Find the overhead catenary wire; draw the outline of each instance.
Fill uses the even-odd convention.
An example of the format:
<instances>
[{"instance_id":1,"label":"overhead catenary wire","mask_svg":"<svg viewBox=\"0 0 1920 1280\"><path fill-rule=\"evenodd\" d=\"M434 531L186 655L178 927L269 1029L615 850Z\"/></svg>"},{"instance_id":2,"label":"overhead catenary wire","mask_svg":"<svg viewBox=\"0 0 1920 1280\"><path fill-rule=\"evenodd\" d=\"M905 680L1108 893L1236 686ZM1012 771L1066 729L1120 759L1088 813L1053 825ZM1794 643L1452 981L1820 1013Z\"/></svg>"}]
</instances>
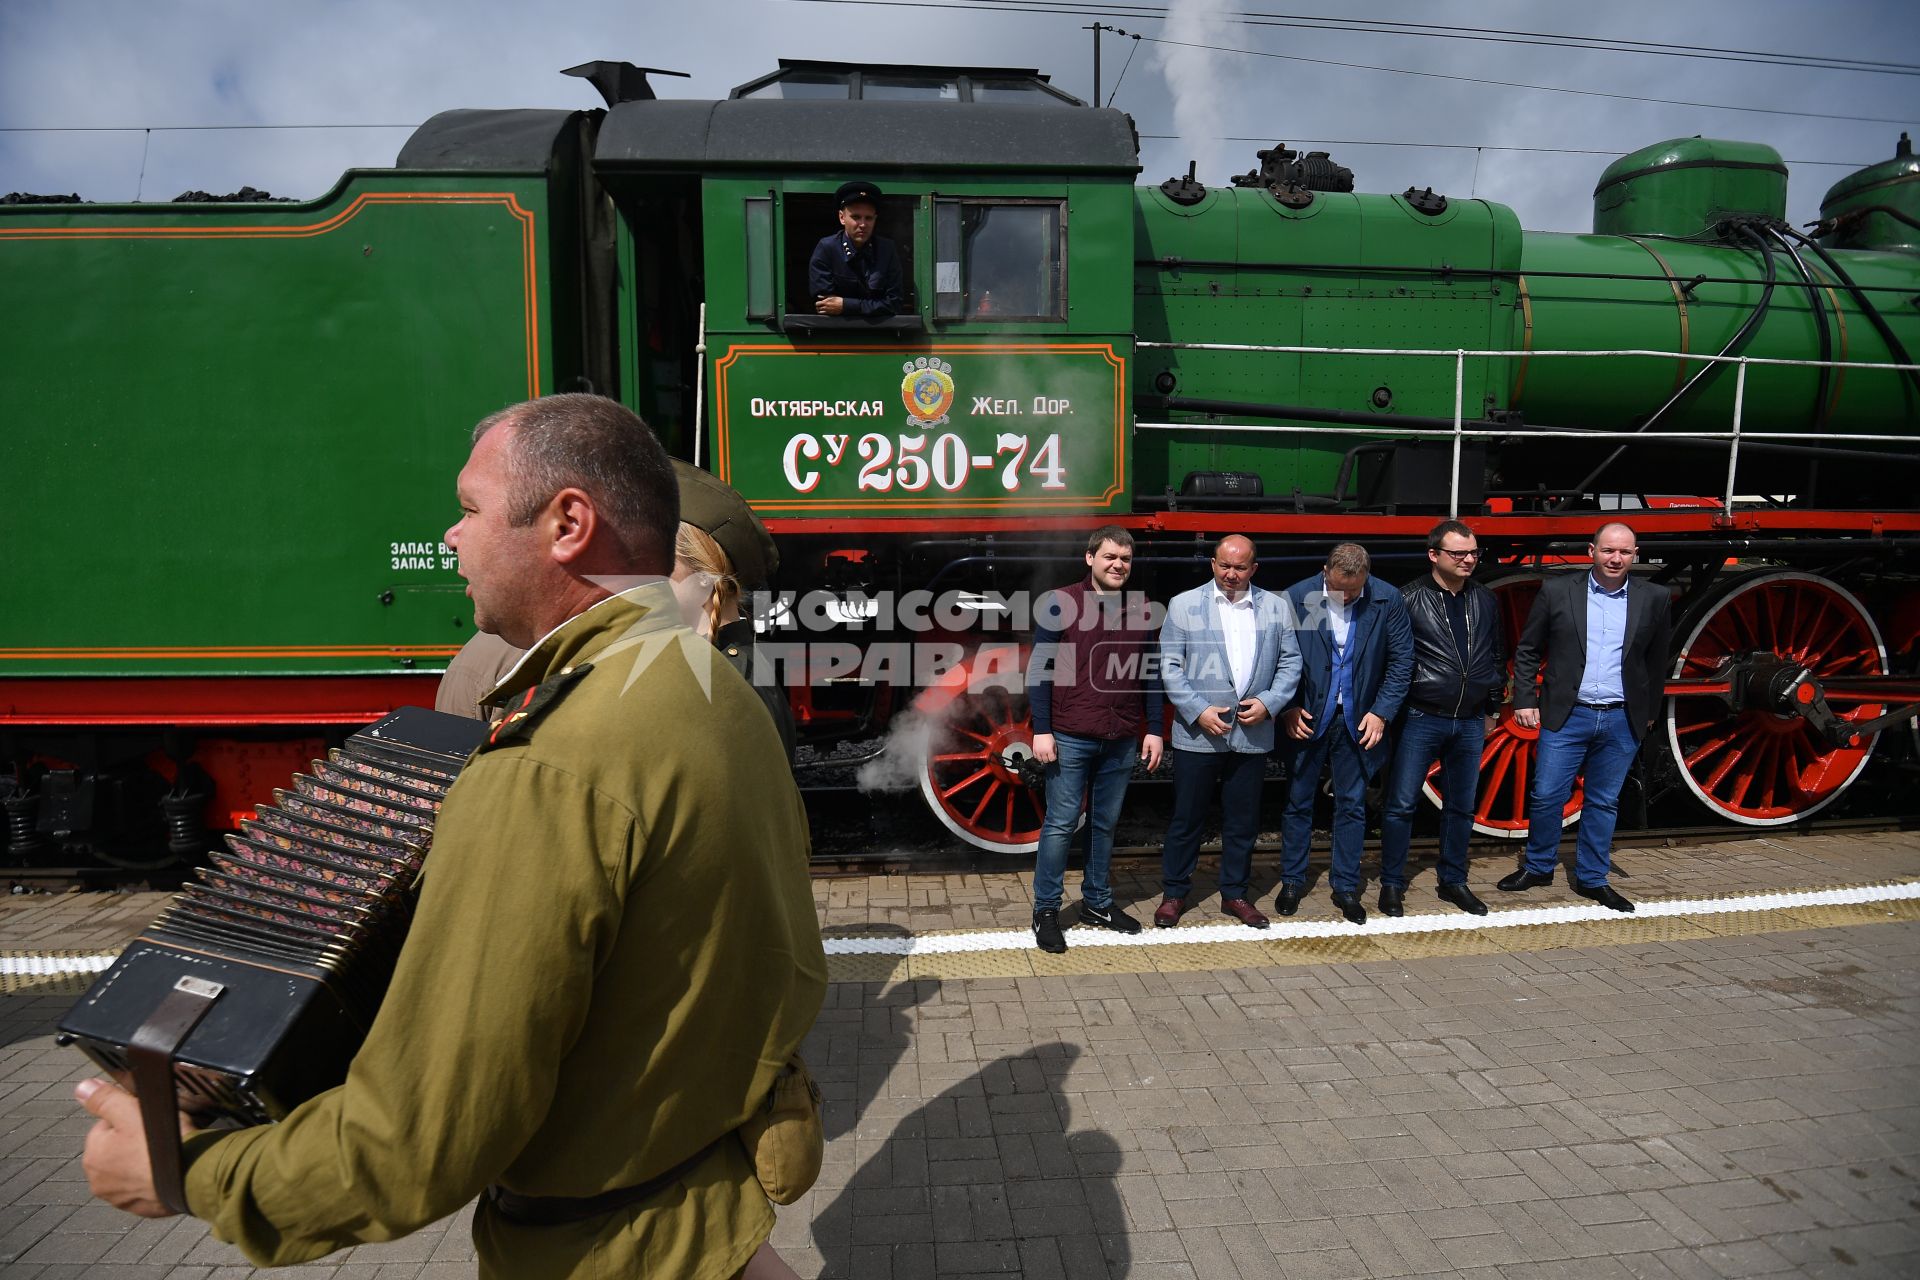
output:
<instances>
[{"instance_id":1,"label":"overhead catenary wire","mask_svg":"<svg viewBox=\"0 0 1920 1280\"><path fill-rule=\"evenodd\" d=\"M1512 29L1245 10L1226 10L1204 15L1206 20L1220 24L1315 30L1364 35L1392 35L1477 42L1514 44L1587 51L1753 63L1797 68L1911 76L1920 75L1920 65L1777 50L1757 50ZM1170 5L1102 3L1097 0L1017 0L1036 11L1056 11L1066 14L1122 12L1146 20L1165 20L1173 14ZM955 8L985 7L992 0L950 0Z\"/></svg>"},{"instance_id":2,"label":"overhead catenary wire","mask_svg":"<svg viewBox=\"0 0 1920 1280\"><path fill-rule=\"evenodd\" d=\"M1636 40L1620 37L1597 37L1507 29L1410 22L1394 20L1263 14L1261 18L1288 19L1296 25L1327 29L1527 44L1601 51L1725 61L1750 61L1815 69L1855 70L1870 73L1920 75L1920 65L1822 55Z\"/></svg>"},{"instance_id":3,"label":"overhead catenary wire","mask_svg":"<svg viewBox=\"0 0 1920 1280\"><path fill-rule=\"evenodd\" d=\"M1137 51L1143 36L1116 29L1115 34L1128 38L1131 42L1127 59L1111 93L1109 94L1105 105L1111 107Z\"/></svg>"},{"instance_id":4,"label":"overhead catenary wire","mask_svg":"<svg viewBox=\"0 0 1920 1280\"><path fill-rule=\"evenodd\" d=\"M1552 92L1713 109L1898 124L1906 121L1667 99L1496 80L1177 41L1121 32L1134 42L1109 102L1116 95L1141 41L1256 56ZM278 130L394 130L418 128L418 123L340 122L290 123L262 123L0 126L0 133L9 133L171 132ZM1122 3L1088 8L1071 0L883 0L789 0L794 2L1026 12L1105 12L1116 9L1134 11L1155 21L1168 10L1163 6ZM1469 150L1523 153L1617 155L1620 150L1365 139L1317 139L1319 145ZM1332 19L1314 15L1272 14L1252 10L1234 12L1247 18L1272 19L1343 30L1422 27L1437 33L1470 31L1475 29L1373 19ZM1673 51L1688 47L1610 37L1563 36L1505 29L1487 29L1501 34L1637 46L1631 51ZM1858 169L1871 162L1822 159L1788 159L1787 164ZM1920 73L1920 66L1806 55L1823 60ZM1701 46L1703 52L1788 58L1800 55ZM1267 142L1266 137L1224 136L1213 141ZM1142 140L1179 140L1177 135L1141 133Z\"/></svg>"},{"instance_id":5,"label":"overhead catenary wire","mask_svg":"<svg viewBox=\"0 0 1920 1280\"><path fill-rule=\"evenodd\" d=\"M419 124L379 124L316 122L312 123L277 123L150 125L144 124L94 125L0 126L0 133L131 133L273 130L313 130L418 129ZM1299 145L1433 149L1574 155L1620 156L1631 149L1553 147L1483 143L1453 143L1392 139L1316 139L1301 139ZM1876 162L1785 158L1783 164L1860 169ZM1276 139L1265 135L1214 135L1205 140L1269 144ZM1144 141L1183 141L1183 135L1142 132L1138 136ZM1131 61L1131 52L1121 74L1122 80Z\"/></svg>"},{"instance_id":6,"label":"overhead catenary wire","mask_svg":"<svg viewBox=\"0 0 1920 1280\"><path fill-rule=\"evenodd\" d=\"M1714 110L1867 123L1906 125L1915 123L1915 117L1895 118L1828 113L1664 98L1459 75L1233 47L1146 37L1149 42L1168 45L1310 64L1379 71L1394 74L1577 96ZM901 0L805 0L820 3L895 3Z\"/></svg>"},{"instance_id":7,"label":"overhead catenary wire","mask_svg":"<svg viewBox=\"0 0 1920 1280\"><path fill-rule=\"evenodd\" d=\"M1878 117L1673 99L1504 80L1258 50L1230 46L1143 36L1144 41L1163 45L1321 65L1560 94L1715 110L1868 123L1910 125L1920 122L1920 117ZM785 0L792 3L1043 14L1109 14L1123 6L1107 5L1077 9L1040 0Z\"/></svg>"}]
</instances>

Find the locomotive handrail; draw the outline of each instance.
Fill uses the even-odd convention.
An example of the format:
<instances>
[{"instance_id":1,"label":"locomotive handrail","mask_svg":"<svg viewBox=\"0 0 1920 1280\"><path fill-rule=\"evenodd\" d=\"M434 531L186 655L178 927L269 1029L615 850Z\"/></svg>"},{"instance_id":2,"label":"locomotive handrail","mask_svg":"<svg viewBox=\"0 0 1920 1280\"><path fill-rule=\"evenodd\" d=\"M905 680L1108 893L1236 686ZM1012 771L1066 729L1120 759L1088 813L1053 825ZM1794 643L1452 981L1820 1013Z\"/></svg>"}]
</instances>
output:
<instances>
[{"instance_id":1,"label":"locomotive handrail","mask_svg":"<svg viewBox=\"0 0 1920 1280\"><path fill-rule=\"evenodd\" d=\"M1390 428L1391 419L1382 419L1382 430L1397 436L1432 436L1452 439L1448 514L1459 517L1460 468L1463 444L1467 437L1533 436L1540 438L1620 438L1624 432L1565 428L1529 429L1525 424L1482 428L1467 428L1464 419L1464 368L1467 358L1632 357L1690 360L1737 365L1731 430L1658 433L1652 438L1727 439L1729 456L1722 512L1732 512L1740 442L1779 440L1855 441L1885 443L1900 437L1856 433L1808 432L1742 432L1747 369L1751 365L1833 368L1855 370L1920 371L1920 364L1774 358L1632 349L1588 350L1506 350L1354 348L1289 345L1198 343L1138 341L1135 350L1191 350L1316 355L1358 355L1451 358L1456 363L1452 428ZM1349 426L1223 424L1212 429L1265 432L1354 434L1366 429ZM1193 424L1135 423L1135 429L1193 429Z\"/></svg>"},{"instance_id":2,"label":"locomotive handrail","mask_svg":"<svg viewBox=\"0 0 1920 1280\"><path fill-rule=\"evenodd\" d=\"M1161 342L1142 340L1134 344L1137 350L1201 350L1287 354L1393 355L1456 358L1473 357L1537 358L1542 357L1635 357L1727 363L1840 368L1866 370L1920 371L1920 363L1870 362L1737 356L1650 349L1543 349L1521 350L1485 349L1364 348L1241 344Z\"/></svg>"},{"instance_id":3,"label":"locomotive handrail","mask_svg":"<svg viewBox=\"0 0 1920 1280\"><path fill-rule=\"evenodd\" d=\"M1494 438L1521 435L1540 438L1578 438L1619 439L1623 432L1597 428L1539 428L1510 425L1482 427L1462 425L1461 436ZM1202 429L1263 433L1322 433L1338 435L1366 434L1372 429L1363 426L1307 424L1293 425L1221 423L1208 425ZM1880 434L1817 432L1767 432L1750 431L1737 433L1741 440L1755 441L1817 439L1875 443L1896 443L1913 438ZM1729 430L1688 430L1684 432L1658 433L1640 438L1664 442L1691 440L1732 440L1736 433ZM1428 437L1451 438L1456 433L1448 428L1382 427L1380 431L1398 437ZM1136 430L1195 430L1197 423L1135 422Z\"/></svg>"}]
</instances>

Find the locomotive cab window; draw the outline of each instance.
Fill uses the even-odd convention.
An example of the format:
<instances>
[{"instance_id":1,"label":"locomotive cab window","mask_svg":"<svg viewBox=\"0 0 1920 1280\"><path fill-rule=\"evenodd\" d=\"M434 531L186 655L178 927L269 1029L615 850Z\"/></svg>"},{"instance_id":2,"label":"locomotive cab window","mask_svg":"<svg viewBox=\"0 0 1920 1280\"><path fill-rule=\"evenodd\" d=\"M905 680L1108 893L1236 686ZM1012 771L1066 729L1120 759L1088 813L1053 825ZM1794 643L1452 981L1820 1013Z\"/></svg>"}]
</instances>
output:
<instances>
[{"instance_id":1,"label":"locomotive cab window","mask_svg":"<svg viewBox=\"0 0 1920 1280\"><path fill-rule=\"evenodd\" d=\"M781 222L784 254L784 312L780 326L787 331L880 329L892 332L922 330L915 289L915 216L921 199L916 195L881 196L874 237L890 241L899 266L902 306L894 315L882 317L855 315L829 316L816 313L817 294L809 279L809 264L816 248L824 238L839 233L836 204L832 193L788 193L784 196Z\"/></svg>"},{"instance_id":2,"label":"locomotive cab window","mask_svg":"<svg viewBox=\"0 0 1920 1280\"><path fill-rule=\"evenodd\" d=\"M935 203L935 318L943 320L1065 321L1066 280L1065 209L1063 200L948 200Z\"/></svg>"}]
</instances>

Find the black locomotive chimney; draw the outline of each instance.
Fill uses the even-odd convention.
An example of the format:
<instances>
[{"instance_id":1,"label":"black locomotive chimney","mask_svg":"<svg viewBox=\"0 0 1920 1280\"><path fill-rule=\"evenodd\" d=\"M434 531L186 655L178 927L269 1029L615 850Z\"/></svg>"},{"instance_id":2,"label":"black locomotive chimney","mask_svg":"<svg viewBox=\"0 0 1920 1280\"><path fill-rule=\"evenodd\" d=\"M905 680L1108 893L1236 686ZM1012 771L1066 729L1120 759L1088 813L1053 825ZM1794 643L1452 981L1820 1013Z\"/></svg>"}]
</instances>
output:
<instances>
[{"instance_id":1,"label":"black locomotive chimney","mask_svg":"<svg viewBox=\"0 0 1920 1280\"><path fill-rule=\"evenodd\" d=\"M647 78L649 73L688 78L689 73L637 66L628 62L597 60L565 69L562 74L584 78L594 85L610 108L624 102L654 100L657 96Z\"/></svg>"}]
</instances>

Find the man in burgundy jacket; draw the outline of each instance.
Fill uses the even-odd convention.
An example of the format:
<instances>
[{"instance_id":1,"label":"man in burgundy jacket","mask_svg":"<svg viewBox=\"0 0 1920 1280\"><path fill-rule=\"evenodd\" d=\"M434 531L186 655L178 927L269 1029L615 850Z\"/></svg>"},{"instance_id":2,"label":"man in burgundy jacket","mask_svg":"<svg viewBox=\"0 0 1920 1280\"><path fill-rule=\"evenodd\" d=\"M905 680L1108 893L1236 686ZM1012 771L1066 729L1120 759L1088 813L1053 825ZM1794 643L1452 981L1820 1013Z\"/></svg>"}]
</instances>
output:
<instances>
[{"instance_id":1,"label":"man in burgundy jacket","mask_svg":"<svg viewBox=\"0 0 1920 1280\"><path fill-rule=\"evenodd\" d=\"M1034 732L1033 750L1046 775L1046 813L1037 853L1033 924L1038 947L1057 954L1068 949L1058 920L1069 845L1085 798L1092 839L1082 885L1081 923L1132 935L1142 926L1112 901L1108 872L1118 814L1137 758L1156 770L1162 755L1163 695L1156 667L1158 618L1142 596L1122 594L1132 566L1133 538L1125 528L1107 525L1091 533L1084 556L1090 573L1084 581L1047 594L1035 616L1035 645L1026 680Z\"/></svg>"}]
</instances>

